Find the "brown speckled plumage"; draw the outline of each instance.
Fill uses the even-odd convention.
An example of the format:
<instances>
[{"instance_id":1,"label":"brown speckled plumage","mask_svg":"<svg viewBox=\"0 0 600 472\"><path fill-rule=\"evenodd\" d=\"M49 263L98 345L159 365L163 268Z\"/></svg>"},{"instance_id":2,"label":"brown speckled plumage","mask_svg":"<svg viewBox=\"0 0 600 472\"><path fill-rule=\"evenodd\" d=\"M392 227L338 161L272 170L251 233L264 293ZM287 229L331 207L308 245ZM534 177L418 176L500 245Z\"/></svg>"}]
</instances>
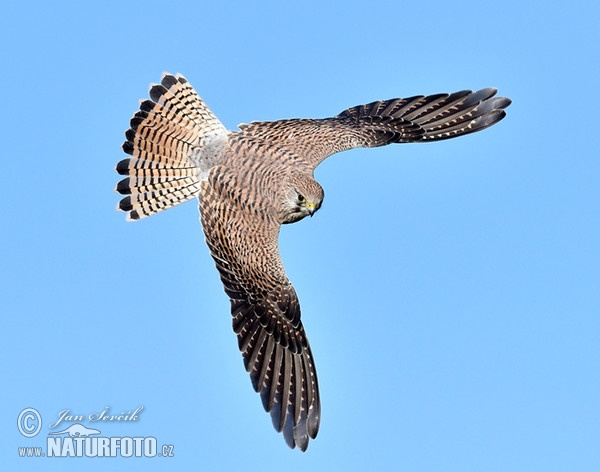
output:
<instances>
[{"instance_id":1,"label":"brown speckled plumage","mask_svg":"<svg viewBox=\"0 0 600 472\"><path fill-rule=\"evenodd\" d=\"M150 100L143 101L132 119L123 148L130 157L118 163L117 172L126 177L117 184L117 191L126 196L120 201L118 209L126 211L130 220L143 218L193 198L198 198L205 238L231 304L234 331L254 388L261 396L265 409L270 412L275 428L283 433L288 445L306 450L310 438L315 438L319 428L321 407L316 372L310 346L300 319L300 308L297 295L284 270L277 245L280 224L295 222L318 211L323 199L323 190L313 177L314 168L331 154L357 147L373 147L396 143L442 140L481 130L501 120L511 100L496 96L495 88L381 101L351 108L332 118L284 120L243 124L237 132L227 131L183 76L165 74L160 84L150 87Z\"/></svg>"}]
</instances>

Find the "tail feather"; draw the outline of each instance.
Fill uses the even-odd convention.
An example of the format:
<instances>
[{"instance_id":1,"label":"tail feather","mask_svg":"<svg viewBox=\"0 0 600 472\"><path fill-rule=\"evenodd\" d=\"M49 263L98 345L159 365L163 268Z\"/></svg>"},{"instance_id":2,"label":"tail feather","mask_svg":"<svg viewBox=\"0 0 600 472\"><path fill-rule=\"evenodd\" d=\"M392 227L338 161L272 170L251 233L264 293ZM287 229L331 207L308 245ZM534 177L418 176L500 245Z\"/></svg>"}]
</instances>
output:
<instances>
[{"instance_id":1,"label":"tail feather","mask_svg":"<svg viewBox=\"0 0 600 472\"><path fill-rule=\"evenodd\" d=\"M198 179L186 179L185 183L181 181L173 181L152 185L152 191L143 193L133 193L122 199L119 203L117 209L123 211L128 212L127 220L137 220L172 207L190 199L198 195L200 191L201 185Z\"/></svg>"},{"instance_id":2,"label":"tail feather","mask_svg":"<svg viewBox=\"0 0 600 472\"><path fill-rule=\"evenodd\" d=\"M177 169L162 169L160 178L156 178L156 173L154 169L137 169L126 178L122 180L117 184L116 191L121 194L126 195L134 194L149 193L156 189L169 188L183 184L186 185L190 179L193 181L197 178L197 168L183 169Z\"/></svg>"},{"instance_id":3,"label":"tail feather","mask_svg":"<svg viewBox=\"0 0 600 472\"><path fill-rule=\"evenodd\" d=\"M119 162L116 167L118 174L127 176L116 185L116 191L125 196L118 205L119 210L128 212L128 220L136 220L164 210L198 196L202 174L206 172L199 159L205 153L210 154L211 148L222 141L227 132L225 128L197 94L182 75L164 74L160 84L151 85L149 93L151 99L141 101L139 110L132 118L122 148L130 157Z\"/></svg>"},{"instance_id":4,"label":"tail feather","mask_svg":"<svg viewBox=\"0 0 600 472\"><path fill-rule=\"evenodd\" d=\"M130 141L125 141L122 147L124 152L131 155L130 159L125 159L118 163L116 170L122 175L128 175L129 169L146 168L160 168L181 167L184 163L188 162L190 151L195 149L193 146L188 149L178 149L177 146L169 146L166 144L161 144L139 136L136 139L136 146ZM187 167L194 167L196 164L191 160ZM160 160L155 156L161 156Z\"/></svg>"}]
</instances>

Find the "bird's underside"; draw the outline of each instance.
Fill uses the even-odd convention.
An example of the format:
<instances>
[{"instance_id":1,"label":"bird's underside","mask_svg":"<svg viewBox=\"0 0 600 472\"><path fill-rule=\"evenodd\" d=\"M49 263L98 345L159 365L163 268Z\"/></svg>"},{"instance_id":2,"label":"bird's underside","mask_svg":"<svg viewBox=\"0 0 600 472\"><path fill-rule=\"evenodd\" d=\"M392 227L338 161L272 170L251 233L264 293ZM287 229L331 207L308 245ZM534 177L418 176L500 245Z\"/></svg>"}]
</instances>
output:
<instances>
[{"instance_id":1,"label":"bird's underside","mask_svg":"<svg viewBox=\"0 0 600 472\"><path fill-rule=\"evenodd\" d=\"M296 221L317 211L323 200L323 191L313 177L314 168L331 154L357 147L375 147L389 144L443 140L482 130L500 121L511 102L505 97L495 97L495 88L381 101L348 109L334 117L323 119L292 119L241 125L238 132L228 132L183 76L165 74L160 84L150 86L150 100L143 101L132 119L123 148L130 157L118 163L117 172L126 177L117 184L117 191L125 196L117 208L126 212L129 220L137 220L197 197L206 241L230 300L234 331L254 388L261 396L264 407L271 415L275 428L282 432L289 446L306 450L310 438L315 438L319 429L321 409L316 372L310 346L300 319L300 307L296 293L285 273L278 250L277 240L281 224Z\"/></svg>"}]
</instances>

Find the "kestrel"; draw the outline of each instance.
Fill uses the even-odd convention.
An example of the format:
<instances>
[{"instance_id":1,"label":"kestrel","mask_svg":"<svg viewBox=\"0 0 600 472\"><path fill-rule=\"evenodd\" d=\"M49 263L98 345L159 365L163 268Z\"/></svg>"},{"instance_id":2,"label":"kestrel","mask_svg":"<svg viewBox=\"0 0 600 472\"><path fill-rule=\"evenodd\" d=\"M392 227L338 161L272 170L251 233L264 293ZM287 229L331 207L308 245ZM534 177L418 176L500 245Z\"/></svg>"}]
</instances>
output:
<instances>
[{"instance_id":1,"label":"kestrel","mask_svg":"<svg viewBox=\"0 0 600 472\"><path fill-rule=\"evenodd\" d=\"M234 331L255 391L259 392L265 409L270 414L276 430L282 432L288 445L305 451L310 438L315 438L319 429L321 409L316 370L309 343L300 319L300 307L297 295L285 272L278 249L278 236L281 224L296 222L316 212L322 204L325 191L314 179L313 170L326 158L335 153L357 147L375 147L395 143L438 141L482 130L500 121L511 102L508 98L495 97L497 90L493 88L379 101L347 109L335 117L320 119L293 119L242 124L239 131L228 131L182 75L165 74L160 83L150 86L150 100L141 101L140 110L132 117L122 149L131 157L117 163L116 172L127 177L118 183L115 191L126 196L119 202L118 209L127 212L127 220L138 220L197 197L206 241L231 304Z\"/></svg>"}]
</instances>

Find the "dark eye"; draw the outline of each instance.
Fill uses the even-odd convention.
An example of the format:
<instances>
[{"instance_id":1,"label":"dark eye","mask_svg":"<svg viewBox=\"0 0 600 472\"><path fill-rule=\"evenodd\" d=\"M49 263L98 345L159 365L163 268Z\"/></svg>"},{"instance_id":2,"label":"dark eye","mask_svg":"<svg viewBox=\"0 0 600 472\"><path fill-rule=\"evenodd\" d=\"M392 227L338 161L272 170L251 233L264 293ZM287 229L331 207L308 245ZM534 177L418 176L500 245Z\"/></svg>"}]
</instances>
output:
<instances>
[{"instance_id":1,"label":"dark eye","mask_svg":"<svg viewBox=\"0 0 600 472\"><path fill-rule=\"evenodd\" d=\"M298 201L301 203L306 203L306 200L304 196L300 194L298 194Z\"/></svg>"}]
</instances>

